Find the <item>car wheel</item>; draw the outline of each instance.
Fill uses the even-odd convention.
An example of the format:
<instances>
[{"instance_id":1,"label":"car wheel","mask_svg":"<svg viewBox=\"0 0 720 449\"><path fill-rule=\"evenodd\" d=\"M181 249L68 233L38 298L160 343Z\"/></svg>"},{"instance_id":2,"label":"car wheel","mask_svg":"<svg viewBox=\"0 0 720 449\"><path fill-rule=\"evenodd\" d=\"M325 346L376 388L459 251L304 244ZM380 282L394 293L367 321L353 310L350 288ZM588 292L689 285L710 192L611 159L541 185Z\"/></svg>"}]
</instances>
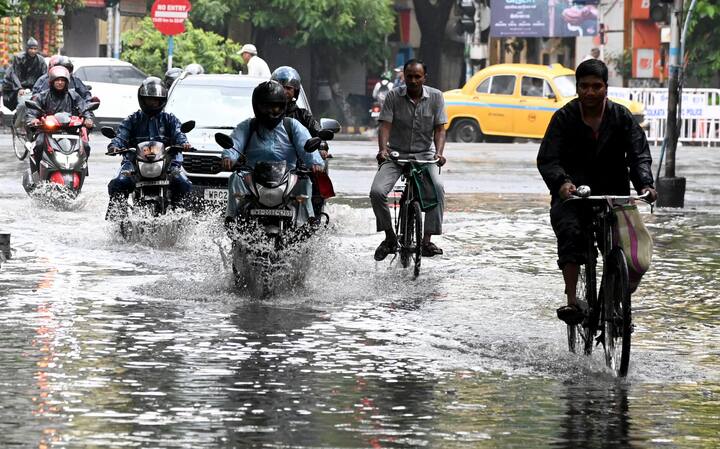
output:
<instances>
[{"instance_id":1,"label":"car wheel","mask_svg":"<svg viewBox=\"0 0 720 449\"><path fill-rule=\"evenodd\" d=\"M466 143L479 142L482 138L482 133L478 124L475 120L469 119L463 119L456 122L453 127L452 136L453 141Z\"/></svg>"}]
</instances>

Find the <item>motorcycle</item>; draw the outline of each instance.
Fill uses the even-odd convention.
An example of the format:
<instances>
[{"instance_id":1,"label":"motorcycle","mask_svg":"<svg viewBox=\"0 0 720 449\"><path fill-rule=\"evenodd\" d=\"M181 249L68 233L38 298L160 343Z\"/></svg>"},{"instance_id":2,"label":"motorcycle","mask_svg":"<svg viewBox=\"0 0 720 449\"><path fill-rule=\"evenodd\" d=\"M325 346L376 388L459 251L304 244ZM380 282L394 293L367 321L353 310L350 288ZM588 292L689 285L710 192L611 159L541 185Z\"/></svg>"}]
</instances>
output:
<instances>
[{"instance_id":1,"label":"motorcycle","mask_svg":"<svg viewBox=\"0 0 720 449\"><path fill-rule=\"evenodd\" d=\"M41 115L40 124L35 130L41 135L44 146L41 161L36 161L34 157L29 157L29 166L23 176L22 184L26 192L30 194L42 184L48 183L55 189L67 194L72 198L77 197L81 190L88 172L87 157L85 146L88 141L88 135L87 128L83 126L84 120L83 116L75 116L65 112L61 112L51 115ZM28 153L32 155L35 145L34 141L30 140L24 143L24 151L20 159L25 159ZM26 108L43 113L42 109L35 101L29 100L25 102ZM81 114L98 108L99 103L94 102L88 104Z\"/></svg>"},{"instance_id":2,"label":"motorcycle","mask_svg":"<svg viewBox=\"0 0 720 449\"><path fill-rule=\"evenodd\" d=\"M306 226L298 226L298 208L312 199L306 194L296 194L292 191L300 182L310 177L311 171L299 168L289 169L285 161L258 162L253 169L245 166L243 154L235 165L236 176L242 176L249 192L239 210L237 222L227 222L232 241L232 267L236 286L248 286L255 296L266 297L272 292L275 285L294 284L302 274L302 270L292 270L301 265L295 261L305 257L302 249L296 245L306 240L313 233L313 222ZM323 125L334 129L323 129L318 138L309 139L304 151L313 152L322 147L323 141L332 139L337 122L329 119ZM215 133L215 141L224 149L234 148L234 141L227 134ZM290 270L282 270L284 264Z\"/></svg>"},{"instance_id":3,"label":"motorcycle","mask_svg":"<svg viewBox=\"0 0 720 449\"><path fill-rule=\"evenodd\" d=\"M180 146L167 146L161 141L151 140L138 143L137 148L126 148L119 151L105 153L109 155L119 155L129 152L134 153L133 170L135 181L135 188L130 198L130 203L125 203L126 208L112 212L109 207L106 219L119 221L122 235L126 237L130 230L126 219L131 211L142 211L152 217L156 217L165 214L171 205L171 198L169 168L174 156L184 148ZM100 132L106 137L112 139L117 135L114 129L109 127L103 127ZM189 121L181 124L181 131L188 134L195 126L195 121Z\"/></svg>"}]
</instances>

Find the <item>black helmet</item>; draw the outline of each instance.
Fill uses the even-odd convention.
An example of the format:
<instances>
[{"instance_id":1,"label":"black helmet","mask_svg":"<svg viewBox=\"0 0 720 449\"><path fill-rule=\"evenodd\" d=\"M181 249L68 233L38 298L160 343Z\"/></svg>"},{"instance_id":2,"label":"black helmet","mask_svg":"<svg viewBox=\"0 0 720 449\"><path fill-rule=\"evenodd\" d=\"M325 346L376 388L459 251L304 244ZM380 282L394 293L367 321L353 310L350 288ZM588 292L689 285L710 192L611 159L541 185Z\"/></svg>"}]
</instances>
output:
<instances>
[{"instance_id":1,"label":"black helmet","mask_svg":"<svg viewBox=\"0 0 720 449\"><path fill-rule=\"evenodd\" d=\"M275 128L280 122L284 115L287 103L287 98L283 86L277 82L271 80L259 84L254 90L252 96L252 104L254 113L256 118L260 124L269 129Z\"/></svg>"},{"instance_id":2,"label":"black helmet","mask_svg":"<svg viewBox=\"0 0 720 449\"><path fill-rule=\"evenodd\" d=\"M192 63L188 65L187 65L184 70L189 74L194 75L204 74L204 70L203 66L197 63Z\"/></svg>"},{"instance_id":3,"label":"black helmet","mask_svg":"<svg viewBox=\"0 0 720 449\"><path fill-rule=\"evenodd\" d=\"M160 79L157 77L151 76L144 80L138 90L138 101L142 111L149 115L155 115L163 110L167 102L167 90ZM152 98L161 99L161 104L156 107L152 107L146 104L146 100Z\"/></svg>"},{"instance_id":4,"label":"black helmet","mask_svg":"<svg viewBox=\"0 0 720 449\"><path fill-rule=\"evenodd\" d=\"M275 80L283 86L285 87L289 86L294 88L295 92L293 97L296 101L299 95L301 87L301 78L298 72L293 68L289 66L281 66L274 70L271 76L271 80Z\"/></svg>"},{"instance_id":5,"label":"black helmet","mask_svg":"<svg viewBox=\"0 0 720 449\"><path fill-rule=\"evenodd\" d=\"M39 46L38 41L33 37L31 37L27 40L26 45L26 49L31 48L38 48Z\"/></svg>"},{"instance_id":6,"label":"black helmet","mask_svg":"<svg viewBox=\"0 0 720 449\"><path fill-rule=\"evenodd\" d=\"M69 57L65 56L59 56L55 63L55 65L59 65L64 67L72 74L74 70L74 66Z\"/></svg>"},{"instance_id":7,"label":"black helmet","mask_svg":"<svg viewBox=\"0 0 720 449\"><path fill-rule=\"evenodd\" d=\"M172 85L177 78L179 78L183 71L181 68L174 67L167 70L164 76L164 80L163 80L165 87L169 90Z\"/></svg>"}]
</instances>

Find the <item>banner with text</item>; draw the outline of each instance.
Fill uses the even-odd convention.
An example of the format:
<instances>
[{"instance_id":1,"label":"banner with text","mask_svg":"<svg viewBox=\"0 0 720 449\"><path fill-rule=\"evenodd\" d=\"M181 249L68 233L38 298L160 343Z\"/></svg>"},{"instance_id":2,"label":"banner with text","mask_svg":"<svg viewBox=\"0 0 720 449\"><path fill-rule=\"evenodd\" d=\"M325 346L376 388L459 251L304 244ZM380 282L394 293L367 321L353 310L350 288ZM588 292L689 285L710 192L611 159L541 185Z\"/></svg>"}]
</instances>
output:
<instances>
[{"instance_id":1,"label":"banner with text","mask_svg":"<svg viewBox=\"0 0 720 449\"><path fill-rule=\"evenodd\" d=\"M598 13L596 5L590 4L576 4L572 1L564 0L492 0L491 7L491 37L564 37L593 36L597 34L598 26Z\"/></svg>"}]
</instances>

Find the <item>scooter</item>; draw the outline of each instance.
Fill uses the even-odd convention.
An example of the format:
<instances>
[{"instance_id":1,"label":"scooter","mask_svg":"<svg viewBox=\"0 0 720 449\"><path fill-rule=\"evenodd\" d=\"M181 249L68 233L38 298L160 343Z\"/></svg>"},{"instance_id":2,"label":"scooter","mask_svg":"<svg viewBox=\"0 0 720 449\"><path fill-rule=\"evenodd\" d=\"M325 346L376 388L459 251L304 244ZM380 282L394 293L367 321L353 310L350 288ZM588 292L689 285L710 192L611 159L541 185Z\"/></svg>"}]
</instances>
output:
<instances>
[{"instance_id":1,"label":"scooter","mask_svg":"<svg viewBox=\"0 0 720 449\"><path fill-rule=\"evenodd\" d=\"M67 194L72 198L78 197L88 173L87 156L85 149L88 141L88 133L82 116L75 116L65 111L51 115L40 115L40 125L35 129L39 134L43 144L43 153L39 161L31 156L29 160L29 166L23 176L23 186L27 193L31 194L42 184L49 183L53 188ZM24 152L20 159L24 159L29 154L33 153L35 142L31 140L24 143ZM42 109L35 101L29 100L25 102L26 108L43 113ZM99 103L94 102L88 104L81 114L98 108Z\"/></svg>"}]
</instances>

